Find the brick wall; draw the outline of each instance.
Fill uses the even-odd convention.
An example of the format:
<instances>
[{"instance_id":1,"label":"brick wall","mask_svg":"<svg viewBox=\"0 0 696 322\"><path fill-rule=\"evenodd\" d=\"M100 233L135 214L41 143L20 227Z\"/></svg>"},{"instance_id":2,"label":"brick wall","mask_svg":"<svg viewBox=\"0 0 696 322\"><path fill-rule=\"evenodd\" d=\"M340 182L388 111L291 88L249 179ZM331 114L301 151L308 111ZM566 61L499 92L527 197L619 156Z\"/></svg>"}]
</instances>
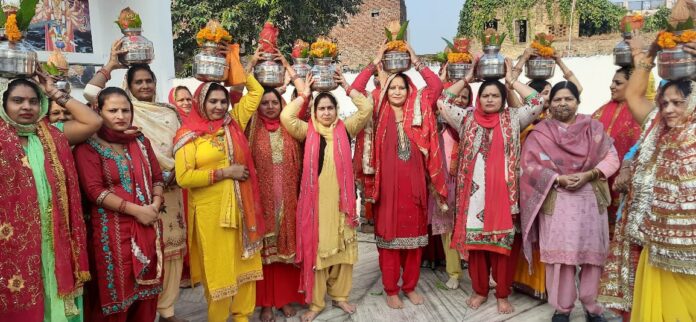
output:
<instances>
[{"instance_id":1,"label":"brick wall","mask_svg":"<svg viewBox=\"0 0 696 322\"><path fill-rule=\"evenodd\" d=\"M384 28L390 21L395 20L406 21L406 6L404 0L364 0L362 5L358 14L349 18L345 24L336 26L329 35L332 38L337 41L339 52L338 61L350 69L357 69L368 64L373 59L375 54L384 38Z\"/></svg>"}]
</instances>

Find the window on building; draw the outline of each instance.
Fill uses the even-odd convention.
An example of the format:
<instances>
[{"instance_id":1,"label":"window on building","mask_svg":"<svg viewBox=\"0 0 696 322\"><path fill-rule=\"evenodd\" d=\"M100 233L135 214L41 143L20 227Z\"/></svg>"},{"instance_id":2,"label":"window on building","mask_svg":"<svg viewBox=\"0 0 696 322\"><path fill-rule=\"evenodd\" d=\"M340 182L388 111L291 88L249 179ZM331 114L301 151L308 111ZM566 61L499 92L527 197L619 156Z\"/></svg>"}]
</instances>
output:
<instances>
[{"instance_id":1,"label":"window on building","mask_svg":"<svg viewBox=\"0 0 696 322\"><path fill-rule=\"evenodd\" d=\"M498 20L496 19L492 19L494 20L490 20L484 23L484 29L492 28L493 29L497 30L498 28Z\"/></svg>"},{"instance_id":2,"label":"window on building","mask_svg":"<svg viewBox=\"0 0 696 322\"><path fill-rule=\"evenodd\" d=\"M379 17L380 13L380 11L376 9L374 10L372 10L371 15L371 17Z\"/></svg>"},{"instance_id":3,"label":"window on building","mask_svg":"<svg viewBox=\"0 0 696 322\"><path fill-rule=\"evenodd\" d=\"M569 26L561 24L559 25L548 25L548 33L552 35L557 38L563 37L567 37L568 35L569 30Z\"/></svg>"},{"instance_id":4,"label":"window on building","mask_svg":"<svg viewBox=\"0 0 696 322\"><path fill-rule=\"evenodd\" d=\"M517 37L517 42L522 43L526 43L527 41L527 31L528 33L527 26L527 20L522 19L524 20L517 20L515 24Z\"/></svg>"}]
</instances>

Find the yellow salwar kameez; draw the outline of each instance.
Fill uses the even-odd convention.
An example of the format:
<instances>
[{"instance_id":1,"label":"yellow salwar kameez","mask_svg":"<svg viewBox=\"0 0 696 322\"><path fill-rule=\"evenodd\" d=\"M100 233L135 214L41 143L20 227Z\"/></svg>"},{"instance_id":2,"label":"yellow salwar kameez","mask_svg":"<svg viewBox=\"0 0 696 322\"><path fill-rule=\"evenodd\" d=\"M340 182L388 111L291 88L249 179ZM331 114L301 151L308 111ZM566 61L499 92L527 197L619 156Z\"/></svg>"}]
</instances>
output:
<instances>
[{"instance_id":1,"label":"yellow salwar kameez","mask_svg":"<svg viewBox=\"0 0 696 322\"><path fill-rule=\"evenodd\" d=\"M175 156L177 182L183 187L189 189L188 237L190 253L190 266L192 283L203 282L208 303L208 321L226 321L231 312L235 321L247 321L253 312L255 304L255 281L262 279L262 266L260 253L255 253L247 258L243 257L242 232L242 217L240 207L235 196L237 192L231 178L212 183L211 171L231 166L226 149L224 129L220 129L213 135L205 135L194 139L178 149ZM249 74L246 85L249 91L230 113L233 119L244 129L260 102L264 88ZM231 228L221 224L222 209L229 209L229 217L232 223Z\"/></svg>"},{"instance_id":2,"label":"yellow salwar kameez","mask_svg":"<svg viewBox=\"0 0 696 322\"><path fill-rule=\"evenodd\" d=\"M353 265L357 260L357 244L355 228L349 226L346 222L345 214L339 211L339 186L334 159L332 127L324 127L315 120L313 122L317 132L326 140L321 172L318 177L318 198L319 202L318 223L319 240L317 252L314 286L312 292L312 301L309 307L311 311L318 312L323 310L325 306L324 296L328 293L334 301L340 302L347 301L352 287L352 275ZM351 98L358 111L343 121L348 134L354 138L364 127L372 114L372 101L361 95ZM291 136L299 140L304 140L307 134L309 124L298 118L298 114L301 107L295 100L285 107L280 116L281 122ZM314 119L314 110L311 117Z\"/></svg>"}]
</instances>

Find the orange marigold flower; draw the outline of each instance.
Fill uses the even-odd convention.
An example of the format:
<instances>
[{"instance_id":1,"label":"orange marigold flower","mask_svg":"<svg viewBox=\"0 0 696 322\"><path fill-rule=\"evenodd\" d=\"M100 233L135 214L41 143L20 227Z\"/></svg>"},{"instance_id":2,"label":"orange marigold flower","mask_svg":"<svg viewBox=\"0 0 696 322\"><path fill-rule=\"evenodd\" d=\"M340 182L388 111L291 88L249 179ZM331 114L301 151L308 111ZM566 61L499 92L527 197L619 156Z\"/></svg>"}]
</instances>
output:
<instances>
[{"instance_id":1,"label":"orange marigold flower","mask_svg":"<svg viewBox=\"0 0 696 322\"><path fill-rule=\"evenodd\" d=\"M691 42L696 41L696 31L694 30L687 30L683 32L682 33L679 37L679 41L682 43L687 43Z\"/></svg>"},{"instance_id":2,"label":"orange marigold flower","mask_svg":"<svg viewBox=\"0 0 696 322\"><path fill-rule=\"evenodd\" d=\"M391 41L386 44L386 51L393 51L406 52L408 51L405 42L401 40L394 40L396 41Z\"/></svg>"},{"instance_id":3,"label":"orange marigold flower","mask_svg":"<svg viewBox=\"0 0 696 322\"><path fill-rule=\"evenodd\" d=\"M472 59L471 55L468 53L456 53L452 52L447 54L447 59L449 63L469 63L473 60Z\"/></svg>"},{"instance_id":4,"label":"orange marigold flower","mask_svg":"<svg viewBox=\"0 0 696 322\"><path fill-rule=\"evenodd\" d=\"M668 49L674 48L677 44L677 41L679 41L679 37L670 32L664 31L663 31L659 33L658 38L658 44L661 48Z\"/></svg>"},{"instance_id":5,"label":"orange marigold flower","mask_svg":"<svg viewBox=\"0 0 696 322\"><path fill-rule=\"evenodd\" d=\"M16 42L22 39L22 34L17 25L16 14L10 14L7 18L5 25L5 33L8 40L12 42Z\"/></svg>"}]
</instances>

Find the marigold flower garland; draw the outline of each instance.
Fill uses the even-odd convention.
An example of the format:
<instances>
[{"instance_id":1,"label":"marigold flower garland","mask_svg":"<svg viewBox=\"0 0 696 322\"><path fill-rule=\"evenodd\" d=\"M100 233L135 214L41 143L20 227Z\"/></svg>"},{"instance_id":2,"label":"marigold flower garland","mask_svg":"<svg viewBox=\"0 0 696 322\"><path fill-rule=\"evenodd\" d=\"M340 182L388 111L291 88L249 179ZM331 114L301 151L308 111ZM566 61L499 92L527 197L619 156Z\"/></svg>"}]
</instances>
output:
<instances>
[{"instance_id":1,"label":"marigold flower garland","mask_svg":"<svg viewBox=\"0 0 696 322\"><path fill-rule=\"evenodd\" d=\"M213 42L218 44L223 41L228 42L232 42L232 37L222 26L217 20L211 19L206 25L206 26L199 31L196 36L196 40L199 46L206 42Z\"/></svg>"},{"instance_id":2,"label":"marigold flower garland","mask_svg":"<svg viewBox=\"0 0 696 322\"><path fill-rule=\"evenodd\" d=\"M316 58L335 57L337 53L337 45L328 38L323 36L318 38L316 42L312 43L310 49L310 56Z\"/></svg>"}]
</instances>

